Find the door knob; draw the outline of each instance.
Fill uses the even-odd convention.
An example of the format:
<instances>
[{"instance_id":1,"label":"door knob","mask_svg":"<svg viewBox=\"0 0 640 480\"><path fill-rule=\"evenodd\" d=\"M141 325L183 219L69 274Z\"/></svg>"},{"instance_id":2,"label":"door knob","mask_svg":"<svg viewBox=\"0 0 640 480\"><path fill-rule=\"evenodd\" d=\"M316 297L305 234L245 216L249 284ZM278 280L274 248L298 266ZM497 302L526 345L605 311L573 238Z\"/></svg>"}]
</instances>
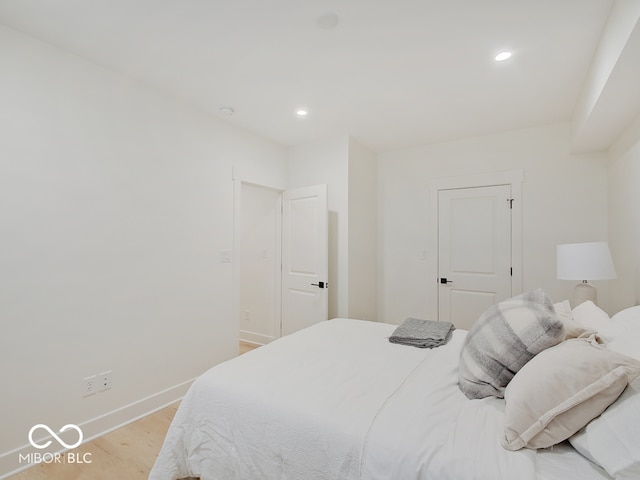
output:
<instances>
[{"instance_id":1,"label":"door knob","mask_svg":"<svg viewBox=\"0 0 640 480\"><path fill-rule=\"evenodd\" d=\"M453 283L453 281L449 280L448 281L446 277L442 277L441 279L440 277L440 283L442 284L446 284Z\"/></svg>"},{"instance_id":2,"label":"door knob","mask_svg":"<svg viewBox=\"0 0 640 480\"><path fill-rule=\"evenodd\" d=\"M328 283L326 283L321 281L317 283L313 283L310 285L314 286L318 286L320 288L328 288Z\"/></svg>"}]
</instances>

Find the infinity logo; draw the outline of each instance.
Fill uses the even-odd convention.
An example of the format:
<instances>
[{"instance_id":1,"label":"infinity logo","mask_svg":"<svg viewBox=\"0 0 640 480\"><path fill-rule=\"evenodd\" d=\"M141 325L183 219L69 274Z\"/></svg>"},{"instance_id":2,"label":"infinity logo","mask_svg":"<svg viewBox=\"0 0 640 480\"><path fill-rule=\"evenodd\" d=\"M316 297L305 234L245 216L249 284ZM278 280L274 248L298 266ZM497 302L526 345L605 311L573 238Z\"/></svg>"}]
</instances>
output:
<instances>
[{"instance_id":1,"label":"infinity logo","mask_svg":"<svg viewBox=\"0 0 640 480\"><path fill-rule=\"evenodd\" d=\"M55 432L51 430L49 426L42 424L37 424L31 428L28 435L30 444L35 448L39 449L43 449L49 446L53 442L49 440L45 443L41 445L37 443L33 440L33 434L35 430L41 428L47 431L51 436L55 438L58 443L65 448L72 449L80 445L83 439L83 431L76 425L72 424L68 424L59 429L58 433L62 433L68 430L72 429L78 432L79 437L76 443L70 445L64 442Z\"/></svg>"}]
</instances>

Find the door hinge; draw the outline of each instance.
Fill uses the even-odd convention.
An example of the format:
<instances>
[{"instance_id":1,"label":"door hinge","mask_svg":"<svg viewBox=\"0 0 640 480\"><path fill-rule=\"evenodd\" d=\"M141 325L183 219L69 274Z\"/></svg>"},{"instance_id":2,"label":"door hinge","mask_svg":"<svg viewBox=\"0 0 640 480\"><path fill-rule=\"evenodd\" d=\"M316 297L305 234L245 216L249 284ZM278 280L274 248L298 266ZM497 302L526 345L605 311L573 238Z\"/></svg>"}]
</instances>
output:
<instances>
[{"instance_id":1,"label":"door hinge","mask_svg":"<svg viewBox=\"0 0 640 480\"><path fill-rule=\"evenodd\" d=\"M513 269L511 266L510 271L510 276L513 276Z\"/></svg>"}]
</instances>

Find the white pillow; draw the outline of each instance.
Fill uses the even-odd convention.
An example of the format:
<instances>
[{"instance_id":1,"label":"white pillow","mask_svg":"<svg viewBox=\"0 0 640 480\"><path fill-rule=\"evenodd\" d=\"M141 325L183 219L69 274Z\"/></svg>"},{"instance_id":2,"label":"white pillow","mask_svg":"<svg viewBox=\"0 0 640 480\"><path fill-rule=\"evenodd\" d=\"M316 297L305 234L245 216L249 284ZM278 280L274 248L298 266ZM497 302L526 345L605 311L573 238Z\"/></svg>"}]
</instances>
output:
<instances>
[{"instance_id":1,"label":"white pillow","mask_svg":"<svg viewBox=\"0 0 640 480\"><path fill-rule=\"evenodd\" d=\"M640 324L640 306L635 306L625 309L624 309L613 315L611 319L614 323L619 324L625 326L631 326L635 325Z\"/></svg>"},{"instance_id":2,"label":"white pillow","mask_svg":"<svg viewBox=\"0 0 640 480\"><path fill-rule=\"evenodd\" d=\"M597 332L599 336L606 343L619 334L621 330L620 326L612 322L608 314L597 306L591 301L586 301L575 307L572 311L573 319L581 326L590 330Z\"/></svg>"},{"instance_id":3,"label":"white pillow","mask_svg":"<svg viewBox=\"0 0 640 480\"><path fill-rule=\"evenodd\" d=\"M584 302L573 308L572 312L574 320L575 320L581 323L595 322L594 325L599 325L599 322L608 321L610 320L609 315L590 300Z\"/></svg>"},{"instance_id":4,"label":"white pillow","mask_svg":"<svg viewBox=\"0 0 640 480\"><path fill-rule=\"evenodd\" d=\"M573 317L569 301L564 299L562 302L554 303L553 306L555 313L563 319L572 320L573 322Z\"/></svg>"},{"instance_id":5,"label":"white pillow","mask_svg":"<svg viewBox=\"0 0 640 480\"><path fill-rule=\"evenodd\" d=\"M612 350L632 357L640 360L640 306L625 309L615 314L611 319L612 322L618 330L608 343L607 347Z\"/></svg>"},{"instance_id":6,"label":"white pillow","mask_svg":"<svg viewBox=\"0 0 640 480\"><path fill-rule=\"evenodd\" d=\"M586 457L606 470L610 475L619 480L625 479L640 478L640 408L640 377L630 384L619 398L599 417L594 419L583 429L569 439L574 448ZM607 345L608 349L640 360L640 307L632 307L614 315L611 321L620 327L620 332Z\"/></svg>"},{"instance_id":7,"label":"white pillow","mask_svg":"<svg viewBox=\"0 0 640 480\"><path fill-rule=\"evenodd\" d=\"M505 434L501 442L504 448L512 450L523 448L547 448L569 438L602 412L618 398L628 384L640 374L640 362L626 356L613 352L598 344L593 337L568 340L541 352L519 370L505 389Z\"/></svg>"},{"instance_id":8,"label":"white pillow","mask_svg":"<svg viewBox=\"0 0 640 480\"><path fill-rule=\"evenodd\" d=\"M569 441L576 450L586 457L606 470L608 474L618 480L640 478L640 377L630 384L614 404L613 404L599 417L590 422L586 427L571 437Z\"/></svg>"},{"instance_id":9,"label":"white pillow","mask_svg":"<svg viewBox=\"0 0 640 480\"><path fill-rule=\"evenodd\" d=\"M632 324L626 327L619 325L621 331L607 343L607 348L613 351L624 354L640 361L640 321L636 324Z\"/></svg>"},{"instance_id":10,"label":"white pillow","mask_svg":"<svg viewBox=\"0 0 640 480\"><path fill-rule=\"evenodd\" d=\"M597 333L596 331L583 326L574 320L572 311L568 299L561 302L553 304L553 308L556 314L563 322L565 334L564 339L577 338L587 334L587 336L592 333Z\"/></svg>"}]
</instances>

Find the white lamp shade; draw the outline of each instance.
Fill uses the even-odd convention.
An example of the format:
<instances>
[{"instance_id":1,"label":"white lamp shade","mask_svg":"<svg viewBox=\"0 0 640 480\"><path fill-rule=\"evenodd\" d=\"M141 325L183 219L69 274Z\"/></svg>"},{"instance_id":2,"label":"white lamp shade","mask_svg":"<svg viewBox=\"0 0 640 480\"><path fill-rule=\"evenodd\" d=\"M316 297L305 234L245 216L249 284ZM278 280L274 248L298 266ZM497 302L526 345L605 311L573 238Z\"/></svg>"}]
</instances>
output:
<instances>
[{"instance_id":1,"label":"white lamp shade","mask_svg":"<svg viewBox=\"0 0 640 480\"><path fill-rule=\"evenodd\" d=\"M590 243L563 244L557 246L557 278L564 280L603 280L616 278L616 274L608 246L607 242L594 242Z\"/></svg>"}]
</instances>

